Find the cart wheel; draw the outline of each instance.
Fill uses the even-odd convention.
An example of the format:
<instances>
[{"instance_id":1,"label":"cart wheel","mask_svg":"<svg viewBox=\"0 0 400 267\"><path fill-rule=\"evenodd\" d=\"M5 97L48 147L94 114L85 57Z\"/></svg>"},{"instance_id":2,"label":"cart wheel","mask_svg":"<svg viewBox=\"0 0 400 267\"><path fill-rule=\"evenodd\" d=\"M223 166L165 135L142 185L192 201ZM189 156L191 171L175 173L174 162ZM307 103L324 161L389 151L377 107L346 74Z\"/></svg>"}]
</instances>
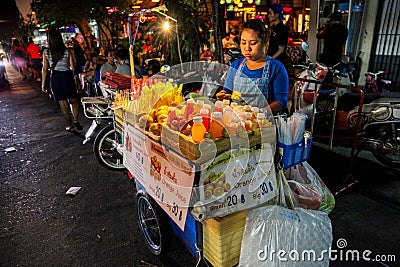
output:
<instances>
[{"instance_id":1,"label":"cart wheel","mask_svg":"<svg viewBox=\"0 0 400 267\"><path fill-rule=\"evenodd\" d=\"M144 236L148 247L152 253L158 256L164 254L169 246L168 245L170 233L169 224L169 220L162 209L151 199L146 198L146 197L142 195L138 197L137 202L138 222L142 232Z\"/></svg>"},{"instance_id":2,"label":"cart wheel","mask_svg":"<svg viewBox=\"0 0 400 267\"><path fill-rule=\"evenodd\" d=\"M121 154L117 150L117 146L122 143L122 139L121 134L117 132L112 124L110 124L100 130L100 131L96 137L93 148L95 156L99 163L105 167L112 170L123 170L126 168L123 164L123 158Z\"/></svg>"}]
</instances>

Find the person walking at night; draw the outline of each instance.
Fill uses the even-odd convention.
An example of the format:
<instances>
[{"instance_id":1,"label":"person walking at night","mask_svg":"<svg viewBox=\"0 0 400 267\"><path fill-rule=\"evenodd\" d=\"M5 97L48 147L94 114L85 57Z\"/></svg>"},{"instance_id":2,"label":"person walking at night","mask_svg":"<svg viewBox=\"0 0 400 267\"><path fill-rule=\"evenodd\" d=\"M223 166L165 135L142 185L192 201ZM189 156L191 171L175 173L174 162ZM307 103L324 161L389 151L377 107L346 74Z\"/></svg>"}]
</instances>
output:
<instances>
[{"instance_id":1,"label":"person walking at night","mask_svg":"<svg viewBox=\"0 0 400 267\"><path fill-rule=\"evenodd\" d=\"M27 48L29 62L33 72L35 80L37 81L41 81L41 76L40 72L42 68L41 49L38 45L34 43L32 37L29 37L29 40Z\"/></svg>"},{"instance_id":2,"label":"person walking at night","mask_svg":"<svg viewBox=\"0 0 400 267\"><path fill-rule=\"evenodd\" d=\"M341 62L341 58L343 53L343 48L346 42L348 35L348 30L346 26L342 24L342 15L339 11L334 11L329 17L328 23L319 28L316 37L324 40L324 44L323 51L319 58L319 62L324 64L330 67L336 64Z\"/></svg>"},{"instance_id":3,"label":"person walking at night","mask_svg":"<svg viewBox=\"0 0 400 267\"><path fill-rule=\"evenodd\" d=\"M27 54L27 52L24 48L20 43L18 39L13 39L12 44L12 48L11 52L13 55L14 64L15 64L21 74L21 75L24 80L27 79L27 75L26 77L27 71L26 66L26 62L25 58Z\"/></svg>"},{"instance_id":4,"label":"person walking at night","mask_svg":"<svg viewBox=\"0 0 400 267\"><path fill-rule=\"evenodd\" d=\"M43 92L45 89L45 83L47 76L47 72L46 70L50 68L50 89L54 99L59 103L62 113L67 123L66 131L72 132L76 129L81 131L83 129L78 120L79 109L75 84L73 71L75 66L75 60L72 52L69 51L65 45L61 35L61 32L55 29L53 29L48 32L48 41L49 47L43 54L42 88ZM72 112L72 119L70 114ZM72 107L71 111L70 103Z\"/></svg>"},{"instance_id":5,"label":"person walking at night","mask_svg":"<svg viewBox=\"0 0 400 267\"><path fill-rule=\"evenodd\" d=\"M319 62L324 64L329 67L331 67L341 62L343 53L344 46L346 42L348 35L348 28L341 23L342 19L342 15L339 11L334 11L329 17L328 23L319 28L316 37L324 40L323 49L322 53L319 57ZM330 84L334 82L333 72L329 71L324 79L324 83ZM321 88L326 88L323 84Z\"/></svg>"},{"instance_id":6,"label":"person walking at night","mask_svg":"<svg viewBox=\"0 0 400 267\"><path fill-rule=\"evenodd\" d=\"M284 18L283 13L283 7L279 4L275 3L270 6L268 13L268 17L270 25L270 31L268 51L268 55L280 61L285 64L286 56L286 51L288 40L288 29L283 23Z\"/></svg>"}]
</instances>

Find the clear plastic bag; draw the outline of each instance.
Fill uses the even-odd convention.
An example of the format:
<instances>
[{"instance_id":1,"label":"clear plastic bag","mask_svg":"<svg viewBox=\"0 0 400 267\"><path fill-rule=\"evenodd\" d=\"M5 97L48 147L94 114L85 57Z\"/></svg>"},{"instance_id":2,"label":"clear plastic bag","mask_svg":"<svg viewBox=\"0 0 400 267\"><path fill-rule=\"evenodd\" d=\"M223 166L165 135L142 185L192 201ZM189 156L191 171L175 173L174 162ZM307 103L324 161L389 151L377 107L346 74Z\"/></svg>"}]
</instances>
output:
<instances>
[{"instance_id":1,"label":"clear plastic bag","mask_svg":"<svg viewBox=\"0 0 400 267\"><path fill-rule=\"evenodd\" d=\"M239 266L253 267L254 266L285 267L302 266L306 267L313 266L329 266L329 262L330 256L329 252L333 238L331 222L326 212L299 208L290 209L282 206L287 204L293 206L293 202L289 191L288 193L290 202L284 201L284 193L289 187L282 170L279 170L278 181L279 205L265 206L247 211L246 218L246 222L241 247Z\"/></svg>"},{"instance_id":2,"label":"clear plastic bag","mask_svg":"<svg viewBox=\"0 0 400 267\"><path fill-rule=\"evenodd\" d=\"M333 210L335 204L335 200L333 195L320 177L312 167L306 162L302 162L302 163L287 169L284 172L288 183L290 188L291 196L293 197L294 207L300 207L305 209L318 210L323 211L328 213ZM286 198L288 197L288 193L289 192L285 191Z\"/></svg>"},{"instance_id":3,"label":"clear plastic bag","mask_svg":"<svg viewBox=\"0 0 400 267\"><path fill-rule=\"evenodd\" d=\"M330 220L327 213L321 211L309 210L298 208L293 210L277 205L272 205L250 210L247 211L245 228L242 241L239 266L250 266L286 267L302 266L306 267L313 266L329 266L329 251L332 241L332 228Z\"/></svg>"}]
</instances>

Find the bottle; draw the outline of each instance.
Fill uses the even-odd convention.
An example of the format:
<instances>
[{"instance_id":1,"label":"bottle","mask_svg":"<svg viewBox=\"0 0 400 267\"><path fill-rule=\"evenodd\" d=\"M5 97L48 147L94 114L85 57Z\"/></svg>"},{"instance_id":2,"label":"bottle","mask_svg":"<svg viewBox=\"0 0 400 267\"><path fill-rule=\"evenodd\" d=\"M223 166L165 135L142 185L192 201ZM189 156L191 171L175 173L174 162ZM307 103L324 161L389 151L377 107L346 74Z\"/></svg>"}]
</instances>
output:
<instances>
[{"instance_id":1,"label":"bottle","mask_svg":"<svg viewBox=\"0 0 400 267\"><path fill-rule=\"evenodd\" d=\"M245 115L245 128L247 132L251 131L252 117L252 113L250 112L246 112Z\"/></svg>"},{"instance_id":2,"label":"bottle","mask_svg":"<svg viewBox=\"0 0 400 267\"><path fill-rule=\"evenodd\" d=\"M190 117L194 112L194 107L195 101L192 99L188 99L187 102L184 114L184 118L188 120Z\"/></svg>"},{"instance_id":3,"label":"bottle","mask_svg":"<svg viewBox=\"0 0 400 267\"><path fill-rule=\"evenodd\" d=\"M231 101L227 99L223 99L223 106L224 108L228 106L229 106L230 102Z\"/></svg>"},{"instance_id":4,"label":"bottle","mask_svg":"<svg viewBox=\"0 0 400 267\"><path fill-rule=\"evenodd\" d=\"M195 113L198 113L199 114L201 109L203 108L204 101L202 100L197 100L196 102L195 109Z\"/></svg>"},{"instance_id":5,"label":"bottle","mask_svg":"<svg viewBox=\"0 0 400 267\"><path fill-rule=\"evenodd\" d=\"M205 132L206 134L206 129L202 121L202 117L198 116L197 116L193 118L193 125L191 129L192 138L195 143L200 143L204 138Z\"/></svg>"},{"instance_id":6,"label":"bottle","mask_svg":"<svg viewBox=\"0 0 400 267\"><path fill-rule=\"evenodd\" d=\"M203 108L208 109L210 114L211 114L212 110L211 109L211 105L209 104L203 104Z\"/></svg>"},{"instance_id":7,"label":"bottle","mask_svg":"<svg viewBox=\"0 0 400 267\"><path fill-rule=\"evenodd\" d=\"M244 108L244 112L251 112L251 107L249 105L245 105Z\"/></svg>"},{"instance_id":8,"label":"bottle","mask_svg":"<svg viewBox=\"0 0 400 267\"><path fill-rule=\"evenodd\" d=\"M229 126L228 128L229 132L230 135L232 136L237 134L238 124L239 123L232 122Z\"/></svg>"},{"instance_id":9,"label":"bottle","mask_svg":"<svg viewBox=\"0 0 400 267\"><path fill-rule=\"evenodd\" d=\"M257 121L257 115L259 112L259 108L257 107L251 107L252 117L252 121L255 122Z\"/></svg>"},{"instance_id":10,"label":"bottle","mask_svg":"<svg viewBox=\"0 0 400 267\"><path fill-rule=\"evenodd\" d=\"M219 112L223 113L223 111L224 105L222 101L216 101L215 103L214 112Z\"/></svg>"},{"instance_id":11,"label":"bottle","mask_svg":"<svg viewBox=\"0 0 400 267\"><path fill-rule=\"evenodd\" d=\"M222 120L222 113L220 112L214 112L213 115L212 119L210 123L210 127L209 132L212 136L213 139L222 137L222 132L224 128Z\"/></svg>"},{"instance_id":12,"label":"bottle","mask_svg":"<svg viewBox=\"0 0 400 267\"><path fill-rule=\"evenodd\" d=\"M223 115L223 119L222 120L225 125L229 125L232 121L233 115L233 111L231 107L230 106L226 106L228 107L225 107Z\"/></svg>"},{"instance_id":13,"label":"bottle","mask_svg":"<svg viewBox=\"0 0 400 267\"><path fill-rule=\"evenodd\" d=\"M247 132L253 131L252 130L252 128L251 127L253 122L250 120L246 120L245 123L245 128Z\"/></svg>"},{"instance_id":14,"label":"bottle","mask_svg":"<svg viewBox=\"0 0 400 267\"><path fill-rule=\"evenodd\" d=\"M258 113L257 116L257 126L258 128L262 128L262 127L266 122L266 118L265 114L261 112L262 113Z\"/></svg>"},{"instance_id":15,"label":"bottle","mask_svg":"<svg viewBox=\"0 0 400 267\"><path fill-rule=\"evenodd\" d=\"M202 121L205 127L207 132L209 131L210 125L210 114L208 109L204 108L203 107L200 111L200 116L202 117Z\"/></svg>"},{"instance_id":16,"label":"bottle","mask_svg":"<svg viewBox=\"0 0 400 267\"><path fill-rule=\"evenodd\" d=\"M238 106L238 103L236 102L232 102L230 105L234 111Z\"/></svg>"}]
</instances>

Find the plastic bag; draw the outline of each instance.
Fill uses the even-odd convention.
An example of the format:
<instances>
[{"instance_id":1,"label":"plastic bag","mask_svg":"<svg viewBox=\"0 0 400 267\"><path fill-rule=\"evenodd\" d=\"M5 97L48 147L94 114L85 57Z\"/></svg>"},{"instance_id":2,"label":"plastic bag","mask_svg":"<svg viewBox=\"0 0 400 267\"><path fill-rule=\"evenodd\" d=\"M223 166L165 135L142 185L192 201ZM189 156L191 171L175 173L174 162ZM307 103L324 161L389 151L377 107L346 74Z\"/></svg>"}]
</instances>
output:
<instances>
[{"instance_id":1,"label":"plastic bag","mask_svg":"<svg viewBox=\"0 0 400 267\"><path fill-rule=\"evenodd\" d=\"M277 177L277 192L278 196L276 205L262 207L247 211L246 218L246 222L241 247L239 266L260 266L285 267L302 266L306 267L311 266L329 266L330 255L329 252L333 238L331 221L325 212L300 208L294 208L293 198L289 189L289 184L282 169L279 169ZM287 192L289 201L285 200L285 192ZM287 205L293 209L286 208Z\"/></svg>"},{"instance_id":2,"label":"plastic bag","mask_svg":"<svg viewBox=\"0 0 400 267\"><path fill-rule=\"evenodd\" d=\"M329 250L333 239L331 223L327 213L321 211L309 210L298 208L291 210L287 208L276 205L272 205L250 210L247 211L245 228L242 241L239 266L247 266L251 267L255 266L282 267L305 266L303 267L329 266Z\"/></svg>"},{"instance_id":3,"label":"plastic bag","mask_svg":"<svg viewBox=\"0 0 400 267\"><path fill-rule=\"evenodd\" d=\"M335 204L335 200L333 195L327 187L323 181L312 167L306 162L301 163L285 170L285 174L286 178L291 190L291 194L293 198L294 206L299 207L306 209L317 210L323 211L328 213L333 210ZM286 197L288 197L288 193L286 190L285 193Z\"/></svg>"}]
</instances>

